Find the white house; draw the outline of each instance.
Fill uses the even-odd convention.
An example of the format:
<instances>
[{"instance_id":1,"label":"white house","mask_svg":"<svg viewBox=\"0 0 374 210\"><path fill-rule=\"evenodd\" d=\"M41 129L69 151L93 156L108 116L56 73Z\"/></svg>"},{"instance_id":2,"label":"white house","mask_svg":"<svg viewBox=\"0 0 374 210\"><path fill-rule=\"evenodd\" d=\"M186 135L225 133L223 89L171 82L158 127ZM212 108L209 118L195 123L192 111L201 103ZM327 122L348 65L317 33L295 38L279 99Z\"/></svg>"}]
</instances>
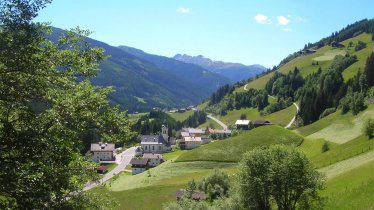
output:
<instances>
[{"instance_id":1,"label":"white house","mask_svg":"<svg viewBox=\"0 0 374 210\"><path fill-rule=\"evenodd\" d=\"M104 143L101 142L92 144L91 145L90 151L93 153L93 161L99 162L100 161L111 161L115 160L114 152L115 148L115 144L109 143Z\"/></svg>"},{"instance_id":2,"label":"white house","mask_svg":"<svg viewBox=\"0 0 374 210\"><path fill-rule=\"evenodd\" d=\"M162 128L162 134L160 135L142 135L140 136L141 140L141 146L143 153L162 153L171 151L171 149L170 142L171 138L169 138L167 130L168 130L166 126L163 125Z\"/></svg>"}]
</instances>

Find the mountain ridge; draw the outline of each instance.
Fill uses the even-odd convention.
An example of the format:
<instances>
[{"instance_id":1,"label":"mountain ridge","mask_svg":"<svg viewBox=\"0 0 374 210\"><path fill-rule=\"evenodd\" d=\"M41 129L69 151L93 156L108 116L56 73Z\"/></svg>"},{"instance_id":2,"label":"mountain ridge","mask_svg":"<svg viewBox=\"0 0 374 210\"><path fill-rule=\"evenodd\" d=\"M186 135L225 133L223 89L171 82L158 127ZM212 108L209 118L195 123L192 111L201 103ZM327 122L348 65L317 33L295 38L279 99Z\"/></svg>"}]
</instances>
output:
<instances>
[{"instance_id":1,"label":"mountain ridge","mask_svg":"<svg viewBox=\"0 0 374 210\"><path fill-rule=\"evenodd\" d=\"M202 55L195 56L191 56L186 54L177 54L172 58L186 63L190 63L198 65L209 70L209 71L217 73L227 77L231 80L232 83L241 82L239 81L247 80L267 70L264 66L258 64L248 65L237 63L218 61L207 58Z\"/></svg>"}]
</instances>

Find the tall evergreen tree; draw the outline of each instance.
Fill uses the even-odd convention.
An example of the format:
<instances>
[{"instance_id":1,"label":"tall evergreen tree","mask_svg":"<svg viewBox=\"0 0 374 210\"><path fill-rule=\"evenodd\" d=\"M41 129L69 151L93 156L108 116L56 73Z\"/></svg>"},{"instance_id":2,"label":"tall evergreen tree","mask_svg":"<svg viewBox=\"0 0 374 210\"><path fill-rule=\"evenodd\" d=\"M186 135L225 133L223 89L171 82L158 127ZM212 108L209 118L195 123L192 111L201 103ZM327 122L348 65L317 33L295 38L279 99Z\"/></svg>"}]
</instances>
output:
<instances>
[{"instance_id":1,"label":"tall evergreen tree","mask_svg":"<svg viewBox=\"0 0 374 210\"><path fill-rule=\"evenodd\" d=\"M367 58L365 68L364 73L366 77L367 82L369 86L373 86L374 84L374 52L372 52L370 56Z\"/></svg>"}]
</instances>

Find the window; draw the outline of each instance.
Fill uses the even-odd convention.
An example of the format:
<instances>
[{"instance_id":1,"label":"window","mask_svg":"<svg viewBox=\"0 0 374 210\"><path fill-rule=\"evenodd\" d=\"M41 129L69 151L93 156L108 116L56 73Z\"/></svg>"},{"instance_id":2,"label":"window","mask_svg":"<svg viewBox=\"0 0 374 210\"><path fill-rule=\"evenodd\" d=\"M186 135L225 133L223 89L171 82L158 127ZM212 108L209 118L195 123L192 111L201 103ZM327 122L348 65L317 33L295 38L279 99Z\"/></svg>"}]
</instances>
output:
<instances>
[{"instance_id":1,"label":"window","mask_svg":"<svg viewBox=\"0 0 374 210\"><path fill-rule=\"evenodd\" d=\"M145 146L145 150L147 150L147 146Z\"/></svg>"},{"instance_id":2,"label":"window","mask_svg":"<svg viewBox=\"0 0 374 210\"><path fill-rule=\"evenodd\" d=\"M161 146L159 146L159 150L161 151Z\"/></svg>"},{"instance_id":3,"label":"window","mask_svg":"<svg viewBox=\"0 0 374 210\"><path fill-rule=\"evenodd\" d=\"M154 146L152 146L152 150L154 151Z\"/></svg>"}]
</instances>

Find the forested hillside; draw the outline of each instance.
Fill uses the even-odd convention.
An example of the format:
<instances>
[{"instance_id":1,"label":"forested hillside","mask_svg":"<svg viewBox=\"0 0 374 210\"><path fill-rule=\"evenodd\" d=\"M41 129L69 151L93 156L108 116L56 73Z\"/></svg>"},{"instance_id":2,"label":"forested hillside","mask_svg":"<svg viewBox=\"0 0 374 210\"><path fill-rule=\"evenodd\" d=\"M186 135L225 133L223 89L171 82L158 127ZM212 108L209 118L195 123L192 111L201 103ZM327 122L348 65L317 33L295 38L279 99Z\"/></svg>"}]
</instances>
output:
<instances>
[{"instance_id":1,"label":"forested hillside","mask_svg":"<svg viewBox=\"0 0 374 210\"><path fill-rule=\"evenodd\" d=\"M101 63L97 77L92 79L93 84L105 87L112 86L115 91L109 95L112 102L120 105L121 109L126 109L131 112L138 111L148 111L155 107L164 108L179 107L183 107L199 103L221 85L228 83L228 80L219 75L203 70L199 67L175 61L176 64L164 65L158 65L141 58L137 57L118 48L90 38L85 39L93 46L103 48L105 51L104 55L109 57L105 61ZM53 34L50 36L52 40L56 41L59 34L65 33L62 29L53 28Z\"/></svg>"}]
</instances>

